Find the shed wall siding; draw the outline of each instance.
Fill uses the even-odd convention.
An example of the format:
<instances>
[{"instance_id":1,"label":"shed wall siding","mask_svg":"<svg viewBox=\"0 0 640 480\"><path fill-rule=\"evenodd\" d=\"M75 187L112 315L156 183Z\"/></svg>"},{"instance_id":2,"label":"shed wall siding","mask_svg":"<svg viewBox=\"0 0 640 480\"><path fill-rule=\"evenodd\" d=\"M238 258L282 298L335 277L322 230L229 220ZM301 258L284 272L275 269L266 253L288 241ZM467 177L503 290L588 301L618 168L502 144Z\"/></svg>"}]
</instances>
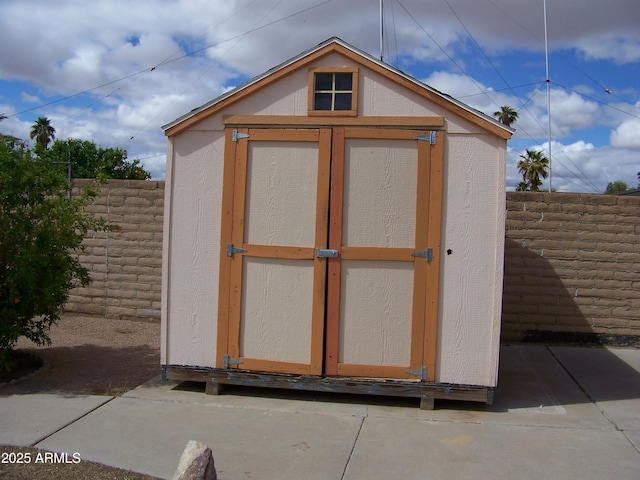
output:
<instances>
[{"instance_id":1,"label":"shed wall siding","mask_svg":"<svg viewBox=\"0 0 640 480\"><path fill-rule=\"evenodd\" d=\"M499 339L502 275L502 257L504 237L504 191L505 173L501 159L504 151L491 137L484 135L475 137L450 135L446 138L445 161L441 276L437 380L441 382L477 384L490 386L495 385L497 373L497 351Z\"/></svg>"},{"instance_id":2,"label":"shed wall siding","mask_svg":"<svg viewBox=\"0 0 640 480\"><path fill-rule=\"evenodd\" d=\"M171 158L170 199L169 221L165 230L165 239L168 256L165 260L165 274L170 275L165 280L168 291L163 317L166 331L166 364L215 366L218 296L218 283L220 239L220 219L222 188L222 154L224 147L224 138L222 134L207 132L186 132L174 138Z\"/></svg>"},{"instance_id":3,"label":"shed wall siding","mask_svg":"<svg viewBox=\"0 0 640 480\"><path fill-rule=\"evenodd\" d=\"M445 169L444 234L443 245L454 252L443 257L441 290L437 381L494 386L497 372L496 350L499 340L501 266L495 244L503 239L497 232L504 232L504 217L498 192L505 192L495 187L496 177L504 184L504 173L497 146L488 142L489 136L452 135L447 137ZM167 349L167 364L215 366L215 351L217 324L217 301L219 257L219 218L221 191L223 134L215 133L216 141L207 147L213 133L186 132L176 138L174 159L180 166L173 174L170 259L169 263L172 279L168 304Z\"/></svg>"}]
</instances>

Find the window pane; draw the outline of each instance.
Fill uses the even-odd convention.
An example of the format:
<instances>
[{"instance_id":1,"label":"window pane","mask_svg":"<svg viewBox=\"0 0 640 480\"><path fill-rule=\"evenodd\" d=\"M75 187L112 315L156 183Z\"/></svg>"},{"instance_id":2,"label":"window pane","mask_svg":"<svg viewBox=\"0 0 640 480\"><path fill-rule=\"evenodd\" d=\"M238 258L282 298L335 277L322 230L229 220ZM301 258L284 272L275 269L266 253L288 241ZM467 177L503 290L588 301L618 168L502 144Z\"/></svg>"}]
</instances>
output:
<instances>
[{"instance_id":1,"label":"window pane","mask_svg":"<svg viewBox=\"0 0 640 480\"><path fill-rule=\"evenodd\" d=\"M351 110L352 104L352 93L345 94L341 93L337 93L335 96L335 105L334 110Z\"/></svg>"},{"instance_id":2,"label":"window pane","mask_svg":"<svg viewBox=\"0 0 640 480\"><path fill-rule=\"evenodd\" d=\"M337 91L343 91L347 90L348 91L352 90L352 73L335 73L335 87Z\"/></svg>"},{"instance_id":3,"label":"window pane","mask_svg":"<svg viewBox=\"0 0 640 480\"><path fill-rule=\"evenodd\" d=\"M314 110L331 110L331 93L316 93L314 103Z\"/></svg>"},{"instance_id":4,"label":"window pane","mask_svg":"<svg viewBox=\"0 0 640 480\"><path fill-rule=\"evenodd\" d=\"M315 78L315 84L314 89L315 91L322 90L332 90L333 74L329 73L316 73Z\"/></svg>"}]
</instances>

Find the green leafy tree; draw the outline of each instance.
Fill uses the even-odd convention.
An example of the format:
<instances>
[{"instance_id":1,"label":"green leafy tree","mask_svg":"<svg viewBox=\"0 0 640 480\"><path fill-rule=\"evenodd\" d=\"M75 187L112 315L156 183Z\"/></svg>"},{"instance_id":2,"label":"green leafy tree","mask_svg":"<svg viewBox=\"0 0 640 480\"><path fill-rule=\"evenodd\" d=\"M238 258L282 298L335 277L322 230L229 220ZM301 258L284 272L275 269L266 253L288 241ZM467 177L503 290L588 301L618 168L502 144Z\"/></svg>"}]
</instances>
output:
<instances>
[{"instance_id":1,"label":"green leafy tree","mask_svg":"<svg viewBox=\"0 0 640 480\"><path fill-rule=\"evenodd\" d=\"M520 155L521 160L517 164L518 171L523 175L523 181L521 185L525 182L528 186L528 191L539 191L542 182L541 178L544 179L548 178L549 160L541 151L530 149L526 149L526 155Z\"/></svg>"},{"instance_id":2,"label":"green leafy tree","mask_svg":"<svg viewBox=\"0 0 640 480\"><path fill-rule=\"evenodd\" d=\"M82 249L82 242L88 231L114 230L115 228L85 212L85 205L98 194L95 188L87 188L77 198L67 199L67 180L64 174L48 162L36 156L22 144L18 145L8 141L0 141L0 370L10 369L13 349L19 337L24 336L39 345L51 343L48 334L50 326L58 320L71 288L88 285L90 279L87 269L80 264L77 255Z\"/></svg>"},{"instance_id":3,"label":"green leafy tree","mask_svg":"<svg viewBox=\"0 0 640 480\"><path fill-rule=\"evenodd\" d=\"M628 184L622 181L616 181L614 182L609 182L607 185L606 189L605 194L612 194L626 191L629 189Z\"/></svg>"},{"instance_id":4,"label":"green leafy tree","mask_svg":"<svg viewBox=\"0 0 640 480\"><path fill-rule=\"evenodd\" d=\"M507 126L511 126L518 118L518 112L509 106L506 105L501 107L501 109L493 114L501 123Z\"/></svg>"},{"instance_id":5,"label":"green leafy tree","mask_svg":"<svg viewBox=\"0 0 640 480\"><path fill-rule=\"evenodd\" d=\"M51 163L71 163L71 173L73 178L93 178L102 177L116 179L128 179L145 180L150 178L150 173L146 171L137 158L132 161L127 160L127 150L116 148L105 148L99 147L93 142L77 139L67 139L65 140L56 140L48 151L43 156Z\"/></svg>"},{"instance_id":6,"label":"green leafy tree","mask_svg":"<svg viewBox=\"0 0 640 480\"><path fill-rule=\"evenodd\" d=\"M36 151L41 152L45 151L50 143L55 137L55 129L51 126L48 118L44 117L39 117L33 125L30 132L30 138L35 139L36 145Z\"/></svg>"},{"instance_id":7,"label":"green leafy tree","mask_svg":"<svg viewBox=\"0 0 640 480\"><path fill-rule=\"evenodd\" d=\"M7 142L10 144L22 144L23 142L19 139L15 137L10 135L6 135L1 132L0 133L0 142ZM0 113L0 121L5 120L3 119L9 118L5 115Z\"/></svg>"}]
</instances>

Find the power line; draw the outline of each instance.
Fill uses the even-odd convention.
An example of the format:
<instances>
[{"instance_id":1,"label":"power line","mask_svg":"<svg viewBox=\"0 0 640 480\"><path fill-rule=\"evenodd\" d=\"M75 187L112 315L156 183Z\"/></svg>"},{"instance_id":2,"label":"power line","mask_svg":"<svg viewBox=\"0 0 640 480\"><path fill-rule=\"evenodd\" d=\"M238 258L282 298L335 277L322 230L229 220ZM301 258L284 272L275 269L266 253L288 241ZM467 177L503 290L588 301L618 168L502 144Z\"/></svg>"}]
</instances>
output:
<instances>
[{"instance_id":1,"label":"power line","mask_svg":"<svg viewBox=\"0 0 640 480\"><path fill-rule=\"evenodd\" d=\"M572 67L594 83L601 89L608 94L614 94L611 89L608 88L592 76L585 71L580 68L568 58L560 52L556 52L556 54L572 66ZM511 20L523 30L530 34L532 38L536 40L541 43L545 41L541 39L526 26L521 23L515 18L506 11L494 3L493 0L486 0L504 15Z\"/></svg>"},{"instance_id":2,"label":"power line","mask_svg":"<svg viewBox=\"0 0 640 480\"><path fill-rule=\"evenodd\" d=\"M562 88L594 102L622 113L634 118L640 119L640 116L632 113L610 104L589 96L583 93L566 86L554 81L550 83L552 83Z\"/></svg>"},{"instance_id":3,"label":"power line","mask_svg":"<svg viewBox=\"0 0 640 480\"><path fill-rule=\"evenodd\" d=\"M401 7L407 14L416 24L429 38L440 50L449 60L453 64L478 88L479 92L483 92L484 91L478 84L448 53L427 31L418 21L407 9L400 0L396 0ZM485 94L488 100L492 103L497 107L500 106L487 94Z\"/></svg>"},{"instance_id":4,"label":"power line","mask_svg":"<svg viewBox=\"0 0 640 480\"><path fill-rule=\"evenodd\" d=\"M399 0L397 0L398 3L409 16L418 26L431 40L447 57L480 91L478 94L484 94L490 102L499 108L499 106L488 94L484 89L480 88L478 84L438 43L426 30ZM517 97L517 96L506 80L497 70L493 64L466 27L447 0L447 4L464 29L475 44L489 62L511 92ZM527 110L527 111L544 132L544 128L539 123L537 117L526 108L526 104L536 95L539 89L520 107ZM586 182L592 183L585 174L572 162L584 178ZM523 128L519 127L522 132L535 142L536 140L527 132ZM597 188L592 184L590 187L597 191ZM546 81L541 85L549 85Z\"/></svg>"},{"instance_id":5,"label":"power line","mask_svg":"<svg viewBox=\"0 0 640 480\"><path fill-rule=\"evenodd\" d=\"M307 12L319 7L325 4L333 2L335 0L325 0L312 6L273 21L263 25L233 36L222 41L214 43L193 51L187 53L181 56L162 62L151 69L154 69L174 62L189 56L199 53L222 44L242 37L248 34L261 30L285 20L289 19Z\"/></svg>"},{"instance_id":6,"label":"power line","mask_svg":"<svg viewBox=\"0 0 640 480\"><path fill-rule=\"evenodd\" d=\"M94 91L99 89L139 75L148 71L147 69L144 69L119 78L102 84L92 88L85 90L36 106L7 116L7 118L10 118L39 109L74 98Z\"/></svg>"},{"instance_id":7,"label":"power line","mask_svg":"<svg viewBox=\"0 0 640 480\"><path fill-rule=\"evenodd\" d=\"M194 42L205 37L209 31L222 25L245 10L257 2L254 0L244 5L246 6L240 8L230 15L216 24L208 28L204 33L199 36L194 38ZM167 57L156 66L152 67L150 71L152 71L159 66L163 65L169 62L172 58L183 51L179 49L174 52L174 53ZM185 58L183 56L179 58Z\"/></svg>"},{"instance_id":8,"label":"power line","mask_svg":"<svg viewBox=\"0 0 640 480\"><path fill-rule=\"evenodd\" d=\"M449 0L445 0L447 5L467 34L484 57L498 75L514 96L518 97L507 81L484 51L480 45L475 39L460 17L451 5ZM592 188L597 192L597 188L585 173L575 163L566 153L562 148L562 152L585 180L589 183ZM521 105L520 110L525 109L531 116L538 125L544 131L537 118L526 107L527 103L541 90L537 89L529 99ZM548 90L549 88L548 62L547 65L547 76L546 81L541 85L546 85ZM550 130L551 120L549 116L549 137L551 134ZM535 141L531 136L521 128L522 131L533 140ZM551 151L551 138L549 138L549 152ZM537 37L524 27L534 38ZM519 23L505 12L503 12L515 21L519 24ZM595 78L591 80L595 82Z\"/></svg>"},{"instance_id":9,"label":"power line","mask_svg":"<svg viewBox=\"0 0 640 480\"><path fill-rule=\"evenodd\" d=\"M539 82L534 82L510 87L500 88L492 88L489 90L484 90L480 92L476 93L458 96L456 97L459 99L471 97L481 95L485 95L487 94L501 92L507 90L515 90L515 89L527 87L535 85L539 85L542 83L538 81ZM541 84L544 85L544 82ZM515 92L514 93L515 96Z\"/></svg>"},{"instance_id":10,"label":"power line","mask_svg":"<svg viewBox=\"0 0 640 480\"><path fill-rule=\"evenodd\" d=\"M598 189L595 185L590 179L575 162L571 159L563 148L560 148L561 153L567 158L583 178L585 183L584 186L590 187L594 193L600 193ZM539 87L529 98L525 103L525 105L535 97L547 83L548 82L542 82ZM527 111L531 116L534 121L543 132L544 128L540 123L537 117L527 110ZM523 128L520 127L518 128L528 136L530 140L536 142L536 139L531 135ZM556 161L560 162L561 166L567 168L557 157ZM560 178L566 178L565 176Z\"/></svg>"},{"instance_id":11,"label":"power line","mask_svg":"<svg viewBox=\"0 0 640 480\"><path fill-rule=\"evenodd\" d=\"M194 55L228 42L242 37L250 33L253 33L278 23L310 11L325 4L333 2L333 0L325 0L316 4L263 25L233 36L223 40L186 53L177 57L173 54L154 66L137 71L88 89L71 94L49 102L44 103L40 105L6 116L10 118L61 102L66 101L85 94L90 93L101 88L112 85L127 79L146 73L153 72L159 68L177 61Z\"/></svg>"},{"instance_id":12,"label":"power line","mask_svg":"<svg viewBox=\"0 0 640 480\"><path fill-rule=\"evenodd\" d=\"M449 0L445 0L446 3L450 10L463 28L478 50L481 52L485 59L500 78L507 88L521 103L519 111L523 110L527 111L536 122L537 123L536 117L531 113L527 107L527 103L537 94L539 90L536 90L530 98L526 102L522 103L520 99L504 76L500 72L487 54L474 37L450 3Z\"/></svg>"},{"instance_id":13,"label":"power line","mask_svg":"<svg viewBox=\"0 0 640 480\"><path fill-rule=\"evenodd\" d=\"M237 41L226 50L219 58L223 58L241 41L251 32L254 31L255 27L265 18L269 16L273 11L281 2L283 0L278 0L264 17L258 20L250 30L243 36L237 37ZM145 126L141 128L128 139L133 140L139 132L144 130L159 116L175 103L175 100L169 103L153 117L147 122ZM203 78L205 74L213 69L216 65L212 62L211 66L205 69L196 79L183 89L182 93L184 93Z\"/></svg>"}]
</instances>

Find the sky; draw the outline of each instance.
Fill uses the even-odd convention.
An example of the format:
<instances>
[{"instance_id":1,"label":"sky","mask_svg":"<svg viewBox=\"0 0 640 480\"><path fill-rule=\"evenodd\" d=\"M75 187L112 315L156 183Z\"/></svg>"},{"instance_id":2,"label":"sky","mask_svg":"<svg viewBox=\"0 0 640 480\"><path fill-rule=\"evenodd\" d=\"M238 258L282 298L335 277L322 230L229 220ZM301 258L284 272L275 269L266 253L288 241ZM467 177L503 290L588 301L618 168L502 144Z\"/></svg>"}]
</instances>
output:
<instances>
[{"instance_id":1,"label":"sky","mask_svg":"<svg viewBox=\"0 0 640 480\"><path fill-rule=\"evenodd\" d=\"M0 122L0 132L28 140L31 125L40 115L49 118L58 139L77 138L127 150L129 159L138 158L155 180L165 179L166 138L160 127L259 74L334 36L376 57L380 57L380 0L92 0L2 0L0 22L0 113L8 117ZM506 104L519 112L515 135L508 143L507 186L512 191L522 179L516 165L527 149L543 150L547 156L551 136L551 187L558 191L602 193L609 182L623 181L631 188L638 187L640 167L640 0L546 0L549 76L545 62L544 0L383 0L384 28L382 56L385 62L490 116Z\"/></svg>"}]
</instances>

